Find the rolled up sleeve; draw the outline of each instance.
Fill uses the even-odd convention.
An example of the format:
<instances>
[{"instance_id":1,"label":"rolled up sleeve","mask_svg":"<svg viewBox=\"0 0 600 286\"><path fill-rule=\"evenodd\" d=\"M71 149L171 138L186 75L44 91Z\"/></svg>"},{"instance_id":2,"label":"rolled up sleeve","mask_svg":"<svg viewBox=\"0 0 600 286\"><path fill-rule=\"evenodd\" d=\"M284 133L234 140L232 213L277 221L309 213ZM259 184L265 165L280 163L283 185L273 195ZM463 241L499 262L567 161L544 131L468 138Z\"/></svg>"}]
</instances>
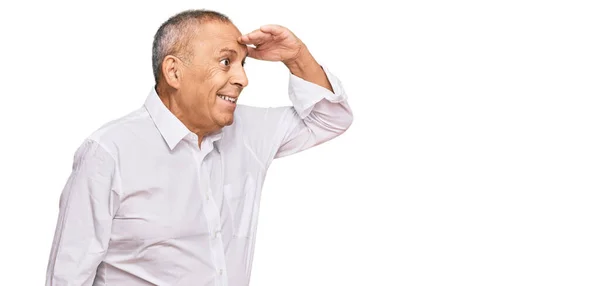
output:
<instances>
[{"instance_id":1,"label":"rolled up sleeve","mask_svg":"<svg viewBox=\"0 0 600 286\"><path fill-rule=\"evenodd\" d=\"M281 140L280 145L276 153L275 158L286 156L302 151L330 140L344 133L351 125L353 121L353 114L348 102L348 97L341 82L336 76L331 73L327 67L322 66L327 78L333 89L333 92L319 85L305 80L290 73L289 88L289 97L292 103L294 111L282 117L281 121L279 125L281 129Z\"/></svg>"}]
</instances>

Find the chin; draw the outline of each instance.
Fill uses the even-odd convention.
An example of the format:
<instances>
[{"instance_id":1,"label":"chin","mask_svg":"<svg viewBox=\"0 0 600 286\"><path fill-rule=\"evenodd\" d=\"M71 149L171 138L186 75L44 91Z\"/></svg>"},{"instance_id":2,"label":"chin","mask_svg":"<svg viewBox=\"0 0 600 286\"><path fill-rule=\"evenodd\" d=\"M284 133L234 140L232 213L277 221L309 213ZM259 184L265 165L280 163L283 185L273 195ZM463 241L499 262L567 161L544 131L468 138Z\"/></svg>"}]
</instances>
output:
<instances>
[{"instance_id":1,"label":"chin","mask_svg":"<svg viewBox=\"0 0 600 286\"><path fill-rule=\"evenodd\" d=\"M234 116L233 112L217 112L219 113L214 112L212 118L213 124L222 127L228 126L234 123Z\"/></svg>"},{"instance_id":2,"label":"chin","mask_svg":"<svg viewBox=\"0 0 600 286\"><path fill-rule=\"evenodd\" d=\"M234 121L233 116L232 116L228 118L223 118L225 119L221 120L220 125L224 127L227 126L232 125Z\"/></svg>"}]
</instances>

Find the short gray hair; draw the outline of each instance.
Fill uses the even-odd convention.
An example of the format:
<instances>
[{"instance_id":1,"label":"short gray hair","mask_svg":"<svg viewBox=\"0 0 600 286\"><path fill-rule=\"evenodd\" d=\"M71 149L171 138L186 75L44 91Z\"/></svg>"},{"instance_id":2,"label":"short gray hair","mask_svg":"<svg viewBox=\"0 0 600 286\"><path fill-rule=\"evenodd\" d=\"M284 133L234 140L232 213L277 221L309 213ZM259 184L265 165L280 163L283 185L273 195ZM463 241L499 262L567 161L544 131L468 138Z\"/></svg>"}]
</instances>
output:
<instances>
[{"instance_id":1,"label":"short gray hair","mask_svg":"<svg viewBox=\"0 0 600 286\"><path fill-rule=\"evenodd\" d=\"M193 37L193 35L199 25L208 20L217 20L226 23L231 23L231 20L225 15L215 11L203 9L197 10L187 10L179 13L171 17L160 26L154 37L152 49L152 64L155 83L158 84L162 71L162 62L167 55L173 55L189 59L193 54L189 44Z\"/></svg>"}]
</instances>

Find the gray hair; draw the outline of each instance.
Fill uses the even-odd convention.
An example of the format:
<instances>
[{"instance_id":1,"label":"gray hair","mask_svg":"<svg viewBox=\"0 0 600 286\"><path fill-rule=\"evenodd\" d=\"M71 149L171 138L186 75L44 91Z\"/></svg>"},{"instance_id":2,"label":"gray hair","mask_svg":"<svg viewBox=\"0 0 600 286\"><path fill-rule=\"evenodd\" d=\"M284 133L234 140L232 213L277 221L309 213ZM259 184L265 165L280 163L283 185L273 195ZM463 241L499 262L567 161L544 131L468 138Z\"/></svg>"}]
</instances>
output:
<instances>
[{"instance_id":1,"label":"gray hair","mask_svg":"<svg viewBox=\"0 0 600 286\"><path fill-rule=\"evenodd\" d=\"M152 49L152 64L155 81L157 85L162 72L162 62L167 55L173 55L188 59L194 54L189 44L199 25L208 20L217 20L226 23L231 23L231 21L226 15L212 10L201 9L199 10L187 10L179 13L171 17L160 26L154 37Z\"/></svg>"}]
</instances>

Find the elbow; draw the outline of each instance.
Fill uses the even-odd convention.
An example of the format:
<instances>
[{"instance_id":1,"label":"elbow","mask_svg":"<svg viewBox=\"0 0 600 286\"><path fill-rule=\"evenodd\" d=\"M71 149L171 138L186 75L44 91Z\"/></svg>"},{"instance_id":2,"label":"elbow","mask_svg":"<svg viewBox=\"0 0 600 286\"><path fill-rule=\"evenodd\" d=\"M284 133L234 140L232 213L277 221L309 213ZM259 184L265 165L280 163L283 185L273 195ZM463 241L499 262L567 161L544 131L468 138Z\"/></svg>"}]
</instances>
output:
<instances>
[{"instance_id":1,"label":"elbow","mask_svg":"<svg viewBox=\"0 0 600 286\"><path fill-rule=\"evenodd\" d=\"M323 126L328 134L329 132L328 139L332 139L339 136L344 133L349 129L353 122L354 118L352 112L349 110L345 110L348 111L343 113L339 113L334 117L330 118L329 123L323 123Z\"/></svg>"},{"instance_id":2,"label":"elbow","mask_svg":"<svg viewBox=\"0 0 600 286\"><path fill-rule=\"evenodd\" d=\"M341 134L345 132L349 129L352 124L354 120L354 116L352 111L349 107L345 107L345 112L340 114L338 118L338 130L339 134Z\"/></svg>"},{"instance_id":3,"label":"elbow","mask_svg":"<svg viewBox=\"0 0 600 286\"><path fill-rule=\"evenodd\" d=\"M344 127L344 132L349 129L352 124L354 120L354 116L351 110L348 110L348 114L345 116Z\"/></svg>"},{"instance_id":4,"label":"elbow","mask_svg":"<svg viewBox=\"0 0 600 286\"><path fill-rule=\"evenodd\" d=\"M311 113L304 119L304 122L314 137L320 142L328 141L346 132L354 122L354 116L352 111L346 103L341 105L334 105L335 108L324 109L313 109Z\"/></svg>"}]
</instances>

